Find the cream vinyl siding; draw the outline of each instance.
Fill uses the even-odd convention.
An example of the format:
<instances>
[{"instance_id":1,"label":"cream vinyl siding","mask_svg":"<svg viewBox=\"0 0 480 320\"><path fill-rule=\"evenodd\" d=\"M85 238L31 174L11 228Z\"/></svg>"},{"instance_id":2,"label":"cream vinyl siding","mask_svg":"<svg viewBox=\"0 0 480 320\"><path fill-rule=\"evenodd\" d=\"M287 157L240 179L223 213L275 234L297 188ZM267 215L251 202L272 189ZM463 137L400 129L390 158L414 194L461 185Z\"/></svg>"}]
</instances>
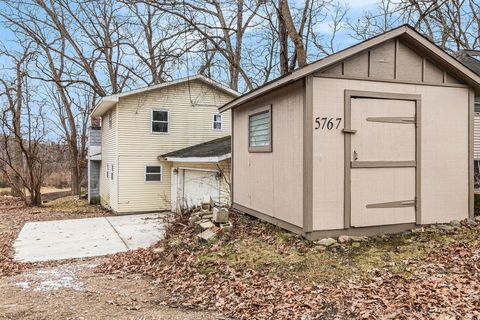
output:
<instances>
[{"instance_id":1,"label":"cream vinyl siding","mask_svg":"<svg viewBox=\"0 0 480 320\"><path fill-rule=\"evenodd\" d=\"M102 157L100 171L100 196L102 205L109 206L112 210L116 211L118 210L117 199L118 194L117 190L118 176L117 147L117 131L118 125L117 108L115 107L111 109L111 116L108 112L102 119ZM113 164L113 181L111 178L111 170ZM110 169L108 178L107 175L107 164ZM111 129L109 125L110 118L112 124Z\"/></svg>"},{"instance_id":2,"label":"cream vinyl siding","mask_svg":"<svg viewBox=\"0 0 480 320\"><path fill-rule=\"evenodd\" d=\"M230 101L233 97L199 81L191 81L190 85L183 83L173 86L149 91L120 99L118 105L119 118L118 133L118 174L119 180L118 203L118 212L143 212L170 209L171 175L171 164L167 162L162 162L157 159L159 155L228 135L231 131L231 121L230 112L223 114L221 131L213 129L212 124L213 114L218 112L218 107ZM169 133L155 133L151 131L152 110L167 110L169 114ZM145 165L161 164L163 168L162 182L145 182Z\"/></svg>"}]
</instances>

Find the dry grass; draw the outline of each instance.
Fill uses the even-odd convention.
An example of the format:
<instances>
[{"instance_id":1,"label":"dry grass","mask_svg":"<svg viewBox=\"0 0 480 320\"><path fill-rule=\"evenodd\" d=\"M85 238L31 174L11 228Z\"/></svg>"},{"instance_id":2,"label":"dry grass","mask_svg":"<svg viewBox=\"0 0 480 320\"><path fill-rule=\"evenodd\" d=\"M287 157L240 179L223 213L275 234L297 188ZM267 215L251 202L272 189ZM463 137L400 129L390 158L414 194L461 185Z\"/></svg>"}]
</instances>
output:
<instances>
[{"instance_id":1,"label":"dry grass","mask_svg":"<svg viewBox=\"0 0 480 320\"><path fill-rule=\"evenodd\" d=\"M62 189L51 187L42 187L41 190L42 194L47 194L57 192L65 192L71 190L68 188ZM5 195L10 195L11 193L11 188L7 187L3 188L0 188L0 196Z\"/></svg>"}]
</instances>

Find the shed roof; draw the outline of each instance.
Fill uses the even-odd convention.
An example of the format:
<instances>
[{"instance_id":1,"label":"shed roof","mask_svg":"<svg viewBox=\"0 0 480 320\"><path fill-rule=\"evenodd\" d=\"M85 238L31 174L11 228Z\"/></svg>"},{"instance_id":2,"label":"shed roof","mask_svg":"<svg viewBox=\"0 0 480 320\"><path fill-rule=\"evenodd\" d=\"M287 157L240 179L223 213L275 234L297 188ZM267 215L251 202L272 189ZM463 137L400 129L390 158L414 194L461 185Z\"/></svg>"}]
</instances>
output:
<instances>
[{"instance_id":1,"label":"shed roof","mask_svg":"<svg viewBox=\"0 0 480 320\"><path fill-rule=\"evenodd\" d=\"M209 141L178 150L168 153L159 156L159 160L174 161L184 161L188 160L191 162L195 161L198 162L216 162L224 160L230 158L231 150L231 136L227 136L220 138Z\"/></svg>"},{"instance_id":2,"label":"shed roof","mask_svg":"<svg viewBox=\"0 0 480 320\"><path fill-rule=\"evenodd\" d=\"M158 89L180 84L183 83L197 80L212 86L221 91L233 97L238 97L240 93L218 82L208 78L202 75L198 75L190 77L186 77L175 80L141 88L112 95L103 97L99 102L94 108L91 115L93 117L99 117L103 115L112 107L118 103L119 99L125 97Z\"/></svg>"},{"instance_id":3,"label":"shed roof","mask_svg":"<svg viewBox=\"0 0 480 320\"><path fill-rule=\"evenodd\" d=\"M463 64L425 37L408 25L401 26L376 36L352 46L284 75L261 86L243 95L235 98L218 109L222 112L238 106L263 95L271 91L315 73L326 69L341 61L353 56L358 53L372 48L395 38L399 38L412 45L420 52L448 70L454 75L466 82L469 85L478 93L480 93L480 76L467 65Z\"/></svg>"}]
</instances>

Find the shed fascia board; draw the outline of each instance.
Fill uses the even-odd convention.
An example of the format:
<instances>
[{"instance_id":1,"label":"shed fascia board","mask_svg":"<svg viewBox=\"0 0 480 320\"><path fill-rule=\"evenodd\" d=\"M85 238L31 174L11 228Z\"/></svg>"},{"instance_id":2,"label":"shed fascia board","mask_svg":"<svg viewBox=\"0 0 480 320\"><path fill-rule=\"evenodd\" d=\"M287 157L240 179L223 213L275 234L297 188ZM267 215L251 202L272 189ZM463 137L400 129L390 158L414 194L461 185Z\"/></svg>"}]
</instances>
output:
<instances>
[{"instance_id":1,"label":"shed fascia board","mask_svg":"<svg viewBox=\"0 0 480 320\"><path fill-rule=\"evenodd\" d=\"M186 158L178 157L165 157L159 159L161 160L173 162L197 163L217 163L231 158L231 153L229 153L224 155L213 157L184 157Z\"/></svg>"},{"instance_id":2,"label":"shed fascia board","mask_svg":"<svg viewBox=\"0 0 480 320\"><path fill-rule=\"evenodd\" d=\"M422 45L427 52L433 55L445 63L450 65L460 71L464 77L470 79L470 85L474 86L478 93L480 90L480 77L426 38L408 26L404 25L397 28L364 41L331 55L311 64L307 65L269 83L231 101L219 108L220 113L245 103L270 91L298 80L326 68L355 55L360 52L364 51L390 40L401 36L405 36L409 37L419 44Z\"/></svg>"},{"instance_id":3,"label":"shed fascia board","mask_svg":"<svg viewBox=\"0 0 480 320\"><path fill-rule=\"evenodd\" d=\"M238 97L242 94L228 87L206 77L202 75L197 75L192 77L185 77L177 80L171 81L166 82L155 85L137 89L113 95L109 96L103 97L95 107L92 112L92 117L98 117L103 115L112 107L119 101L119 98L123 98L129 96L142 93L183 83L189 81L199 80L212 86L234 97Z\"/></svg>"}]
</instances>

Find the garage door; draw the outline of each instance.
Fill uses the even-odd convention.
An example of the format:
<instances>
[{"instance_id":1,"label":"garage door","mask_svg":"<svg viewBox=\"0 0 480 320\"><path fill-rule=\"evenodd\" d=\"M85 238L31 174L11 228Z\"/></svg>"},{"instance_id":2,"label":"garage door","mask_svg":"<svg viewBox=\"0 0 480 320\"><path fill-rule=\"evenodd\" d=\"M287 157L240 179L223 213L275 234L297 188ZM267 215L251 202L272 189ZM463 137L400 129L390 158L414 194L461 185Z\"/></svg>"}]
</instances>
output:
<instances>
[{"instance_id":1,"label":"garage door","mask_svg":"<svg viewBox=\"0 0 480 320\"><path fill-rule=\"evenodd\" d=\"M351 128L357 131L351 135L350 172L351 204L351 227L359 227L407 223L415 223L416 219L416 101L362 97L351 98Z\"/></svg>"},{"instance_id":2,"label":"garage door","mask_svg":"<svg viewBox=\"0 0 480 320\"><path fill-rule=\"evenodd\" d=\"M177 176L172 179L172 189L174 188L177 190L172 190L176 195L177 203L172 205L175 207L192 207L198 205L202 201L203 197L209 195L216 202L220 202L220 179L217 178L217 171L208 171L189 169L178 169Z\"/></svg>"}]
</instances>

